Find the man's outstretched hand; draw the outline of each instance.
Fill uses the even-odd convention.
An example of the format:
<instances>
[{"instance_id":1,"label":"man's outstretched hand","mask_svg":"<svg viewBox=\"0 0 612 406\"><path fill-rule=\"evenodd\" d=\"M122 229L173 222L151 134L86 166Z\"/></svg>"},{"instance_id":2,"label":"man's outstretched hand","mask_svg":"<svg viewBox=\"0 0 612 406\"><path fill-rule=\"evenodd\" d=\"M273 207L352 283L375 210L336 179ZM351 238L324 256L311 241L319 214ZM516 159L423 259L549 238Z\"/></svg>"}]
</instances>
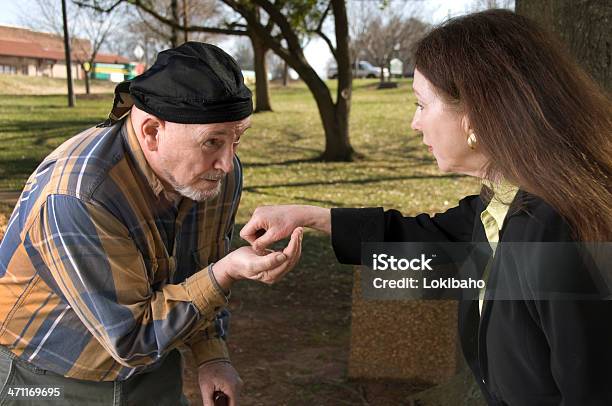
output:
<instances>
[{"instance_id":1,"label":"man's outstretched hand","mask_svg":"<svg viewBox=\"0 0 612 406\"><path fill-rule=\"evenodd\" d=\"M272 284L278 281L298 263L301 253L301 246L303 235L303 229L299 227L292 230L290 241L286 248L281 251L273 251L267 250L263 252L259 252L248 246L242 247L232 252L220 260L214 265L213 270L215 278L221 287L225 290L229 289L233 282L242 279L247 279L256 280L268 284Z\"/></svg>"}]
</instances>

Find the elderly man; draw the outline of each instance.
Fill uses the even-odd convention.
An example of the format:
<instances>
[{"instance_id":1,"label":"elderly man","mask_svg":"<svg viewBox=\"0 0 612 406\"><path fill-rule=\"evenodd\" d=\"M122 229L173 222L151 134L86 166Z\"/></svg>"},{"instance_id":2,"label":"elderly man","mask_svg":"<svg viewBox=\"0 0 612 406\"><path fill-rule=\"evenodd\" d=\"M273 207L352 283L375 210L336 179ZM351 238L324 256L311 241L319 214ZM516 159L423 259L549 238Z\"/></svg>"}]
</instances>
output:
<instances>
[{"instance_id":1,"label":"elderly man","mask_svg":"<svg viewBox=\"0 0 612 406\"><path fill-rule=\"evenodd\" d=\"M26 398L42 404L115 405L183 405L180 355L176 347L183 343L191 347L199 368L199 381L205 405L212 405L214 391L227 393L231 406L239 396L240 379L229 361L225 341L228 314L224 309L232 282L247 278L272 284L295 265L301 250L301 229L295 232L284 252L256 253L248 246L228 254L242 183L241 165L235 154L242 134L249 126L252 109L251 93L245 85L239 68L233 59L215 45L191 42L160 53L154 65L144 74L117 87L114 107L109 119L99 128L91 128L66 141L43 161L29 179L9 223L0 250L0 383L5 383L0 395L2 405Z\"/></svg>"}]
</instances>

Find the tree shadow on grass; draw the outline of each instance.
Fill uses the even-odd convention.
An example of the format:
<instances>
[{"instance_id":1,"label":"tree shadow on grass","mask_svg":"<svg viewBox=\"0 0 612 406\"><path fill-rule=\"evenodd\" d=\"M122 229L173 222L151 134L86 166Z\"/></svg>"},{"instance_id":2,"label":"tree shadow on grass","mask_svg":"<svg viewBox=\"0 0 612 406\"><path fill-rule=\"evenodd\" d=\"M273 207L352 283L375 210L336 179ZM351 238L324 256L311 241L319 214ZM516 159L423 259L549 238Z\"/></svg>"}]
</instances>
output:
<instances>
[{"instance_id":1,"label":"tree shadow on grass","mask_svg":"<svg viewBox=\"0 0 612 406\"><path fill-rule=\"evenodd\" d=\"M389 181L423 179L439 179L460 178L465 177L465 175L455 174L446 174L442 175L419 175L397 176L378 177L374 178L351 179L322 181L310 181L290 183L258 185L248 186L244 187L244 191L254 192L258 189L268 189L282 187L290 188L295 187L321 186L351 184L360 185Z\"/></svg>"},{"instance_id":2,"label":"tree shadow on grass","mask_svg":"<svg viewBox=\"0 0 612 406\"><path fill-rule=\"evenodd\" d=\"M64 120L32 121L23 120L0 123L0 133L26 133L39 132L44 133L50 131L60 130L68 136L73 136L78 132L93 126L98 123L92 117L78 119ZM0 138L1 142L23 138L23 135L14 135L12 136Z\"/></svg>"},{"instance_id":3,"label":"tree shadow on grass","mask_svg":"<svg viewBox=\"0 0 612 406\"><path fill-rule=\"evenodd\" d=\"M287 166L304 163L316 163L322 161L316 157L312 157L314 158L292 159L283 161L273 162L254 162L242 161L243 166L256 168L259 167L282 166Z\"/></svg>"},{"instance_id":4,"label":"tree shadow on grass","mask_svg":"<svg viewBox=\"0 0 612 406\"><path fill-rule=\"evenodd\" d=\"M17 158L11 159L3 159L0 163L0 180L13 179L27 179L40 163L42 161L39 159L29 157L21 159Z\"/></svg>"}]
</instances>

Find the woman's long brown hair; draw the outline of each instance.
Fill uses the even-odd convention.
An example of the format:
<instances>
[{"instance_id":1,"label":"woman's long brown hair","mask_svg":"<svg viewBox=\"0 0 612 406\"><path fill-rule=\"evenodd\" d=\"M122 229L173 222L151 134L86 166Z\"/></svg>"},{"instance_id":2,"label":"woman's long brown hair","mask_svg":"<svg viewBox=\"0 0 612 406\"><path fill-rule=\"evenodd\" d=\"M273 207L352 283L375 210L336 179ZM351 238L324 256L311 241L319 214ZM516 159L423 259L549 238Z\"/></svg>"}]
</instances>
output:
<instances>
[{"instance_id":1,"label":"woman's long brown hair","mask_svg":"<svg viewBox=\"0 0 612 406\"><path fill-rule=\"evenodd\" d=\"M487 175L500 174L551 205L572 227L575 238L584 241L612 241L612 104L608 97L578 65L556 39L526 18L506 10L490 10L453 19L436 28L420 41L415 52L416 67L434 86L447 103L454 105L466 114L478 140L478 146L490 159Z\"/></svg>"}]
</instances>

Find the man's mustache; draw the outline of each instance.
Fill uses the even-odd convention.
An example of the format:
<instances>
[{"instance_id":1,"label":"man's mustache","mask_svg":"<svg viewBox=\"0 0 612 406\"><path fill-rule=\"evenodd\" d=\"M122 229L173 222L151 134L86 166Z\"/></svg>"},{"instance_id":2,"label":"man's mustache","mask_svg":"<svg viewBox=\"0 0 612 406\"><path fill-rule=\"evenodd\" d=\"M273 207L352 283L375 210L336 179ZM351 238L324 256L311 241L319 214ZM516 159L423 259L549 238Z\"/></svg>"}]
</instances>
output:
<instances>
[{"instance_id":1,"label":"man's mustache","mask_svg":"<svg viewBox=\"0 0 612 406\"><path fill-rule=\"evenodd\" d=\"M199 178L212 181L217 181L223 179L226 175L223 171L219 172L215 171L216 172L210 172L206 173Z\"/></svg>"}]
</instances>

